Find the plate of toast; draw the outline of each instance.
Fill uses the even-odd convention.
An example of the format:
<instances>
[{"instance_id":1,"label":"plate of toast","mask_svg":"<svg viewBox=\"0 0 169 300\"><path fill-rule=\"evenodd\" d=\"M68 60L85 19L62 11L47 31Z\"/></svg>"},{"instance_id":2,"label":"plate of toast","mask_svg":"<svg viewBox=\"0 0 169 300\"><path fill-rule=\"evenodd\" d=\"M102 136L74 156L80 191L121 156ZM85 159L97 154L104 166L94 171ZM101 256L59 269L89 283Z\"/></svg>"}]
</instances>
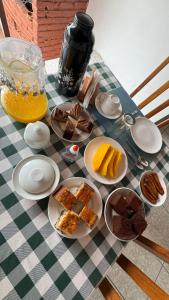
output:
<instances>
[{"instance_id":1,"label":"plate of toast","mask_svg":"<svg viewBox=\"0 0 169 300\"><path fill-rule=\"evenodd\" d=\"M101 217L102 213L102 199L99 191L93 183L87 179L80 177L72 177L63 181L59 186L55 192L51 195L49 199L48 210L48 216L51 224L54 229L62 236L73 239L78 239L83 237L89 234L97 225Z\"/></svg>"},{"instance_id":2,"label":"plate of toast","mask_svg":"<svg viewBox=\"0 0 169 300\"><path fill-rule=\"evenodd\" d=\"M85 140L89 137L92 132L93 128L93 121L90 117L89 113L84 109L84 107L77 102L66 102L62 104L59 104L61 105L55 107L52 111L50 119L50 123L53 130L58 136L60 138L66 141L76 142L81 142Z\"/></svg>"}]
</instances>

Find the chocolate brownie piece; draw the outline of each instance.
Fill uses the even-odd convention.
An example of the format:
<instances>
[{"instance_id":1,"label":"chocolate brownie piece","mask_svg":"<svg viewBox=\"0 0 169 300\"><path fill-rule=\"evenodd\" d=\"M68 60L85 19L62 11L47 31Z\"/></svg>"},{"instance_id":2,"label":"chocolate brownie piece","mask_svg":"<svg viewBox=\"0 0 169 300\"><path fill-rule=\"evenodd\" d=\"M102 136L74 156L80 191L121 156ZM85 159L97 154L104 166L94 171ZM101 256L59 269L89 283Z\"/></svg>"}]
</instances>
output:
<instances>
[{"instance_id":1,"label":"chocolate brownie piece","mask_svg":"<svg viewBox=\"0 0 169 300\"><path fill-rule=\"evenodd\" d=\"M115 235L119 238L121 239L128 240L135 238L136 236L135 232L133 231L131 219L128 219L124 217L119 215L115 215L114 217L113 215L113 226L112 230Z\"/></svg>"},{"instance_id":2,"label":"chocolate brownie piece","mask_svg":"<svg viewBox=\"0 0 169 300\"><path fill-rule=\"evenodd\" d=\"M117 213L125 217L128 217L128 213L127 209L128 207L128 203L126 199L126 198L119 194L113 194L110 199L110 203L112 207L116 212Z\"/></svg>"},{"instance_id":3,"label":"chocolate brownie piece","mask_svg":"<svg viewBox=\"0 0 169 300\"><path fill-rule=\"evenodd\" d=\"M143 231L144 231L147 226L147 223L142 213L143 212L138 211L138 212L134 214L134 215L131 219L133 231L137 234L135 235L141 235Z\"/></svg>"},{"instance_id":4,"label":"chocolate brownie piece","mask_svg":"<svg viewBox=\"0 0 169 300\"><path fill-rule=\"evenodd\" d=\"M128 194L127 198L128 208L132 209L135 213L136 212L142 208L142 202L132 191Z\"/></svg>"}]
</instances>

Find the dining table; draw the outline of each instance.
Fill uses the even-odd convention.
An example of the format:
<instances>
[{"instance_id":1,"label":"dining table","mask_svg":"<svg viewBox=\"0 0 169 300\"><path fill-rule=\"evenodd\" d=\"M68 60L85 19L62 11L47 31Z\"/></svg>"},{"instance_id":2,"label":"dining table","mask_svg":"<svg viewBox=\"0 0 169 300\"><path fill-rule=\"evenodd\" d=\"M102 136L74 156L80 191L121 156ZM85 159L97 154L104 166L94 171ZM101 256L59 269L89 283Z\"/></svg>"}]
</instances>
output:
<instances>
[{"instance_id":1,"label":"dining table","mask_svg":"<svg viewBox=\"0 0 169 300\"><path fill-rule=\"evenodd\" d=\"M62 159L61 152L67 144L50 129L50 144L46 149L40 150L31 149L25 142L23 137L25 128L25 124L14 121L0 108L0 206L0 261L1 265L0 272L0 299L15 300L19 299L36 300L40 299L49 300L63 299L67 300L72 299L76 300L87 299L113 266L126 244L113 236L109 231L106 226L103 214L96 228L88 235L79 239L69 239L58 234L50 224L48 216L48 198L37 201L33 201L23 198L16 193L12 181L12 173L16 165L22 160L34 154L40 154L48 156L56 162L60 171L60 181L73 176L78 177L84 177L92 181L99 190L104 204L107 197L114 189L121 187L129 187L140 195L139 182L142 171L137 168L134 161L129 157L128 171L125 177L118 183L114 185L104 185L94 180L87 171L84 164L84 150L89 141L98 136L107 136L114 138L113 126L114 121L101 116L93 105L88 110L95 126L90 137L79 144L80 149L78 158L72 163L67 162ZM124 113L135 113L138 118L142 113L110 70L107 65L102 62L87 66L89 74L95 68L99 76L100 91L118 95ZM169 150L164 141L160 151L155 154L146 154L134 144L129 129L118 137L118 141L124 146L126 139L132 143L136 150L148 160L149 167L161 175L165 182L169 181L168 165L169 161ZM56 88L56 75L52 74L47 76L46 89L49 108L49 113L55 106L69 100L58 94ZM146 212L150 210L150 206L146 206Z\"/></svg>"}]
</instances>

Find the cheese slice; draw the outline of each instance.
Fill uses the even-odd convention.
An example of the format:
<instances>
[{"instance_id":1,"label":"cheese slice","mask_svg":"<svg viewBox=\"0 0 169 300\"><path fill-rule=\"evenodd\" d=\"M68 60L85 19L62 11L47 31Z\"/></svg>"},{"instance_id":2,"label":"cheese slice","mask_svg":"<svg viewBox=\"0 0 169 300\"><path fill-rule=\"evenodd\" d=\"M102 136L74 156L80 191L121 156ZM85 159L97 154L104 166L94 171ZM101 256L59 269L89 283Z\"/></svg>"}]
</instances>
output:
<instances>
[{"instance_id":1,"label":"cheese slice","mask_svg":"<svg viewBox=\"0 0 169 300\"><path fill-rule=\"evenodd\" d=\"M114 177L114 170L113 172L114 168L114 164L115 160L118 150L114 148L113 149L113 154L110 161L108 165L107 174L108 176L113 177Z\"/></svg>"},{"instance_id":2,"label":"cheese slice","mask_svg":"<svg viewBox=\"0 0 169 300\"><path fill-rule=\"evenodd\" d=\"M110 148L112 146L109 144L101 144L97 150L93 158L93 169L94 171L98 171L106 154Z\"/></svg>"},{"instance_id":3,"label":"cheese slice","mask_svg":"<svg viewBox=\"0 0 169 300\"><path fill-rule=\"evenodd\" d=\"M99 169L99 174L102 176L107 176L108 174L108 166L113 155L114 151L115 150L111 147L106 154Z\"/></svg>"},{"instance_id":4,"label":"cheese slice","mask_svg":"<svg viewBox=\"0 0 169 300\"><path fill-rule=\"evenodd\" d=\"M113 167L113 171L114 177L115 177L119 168L123 155L124 154L120 151L118 151L115 158Z\"/></svg>"}]
</instances>

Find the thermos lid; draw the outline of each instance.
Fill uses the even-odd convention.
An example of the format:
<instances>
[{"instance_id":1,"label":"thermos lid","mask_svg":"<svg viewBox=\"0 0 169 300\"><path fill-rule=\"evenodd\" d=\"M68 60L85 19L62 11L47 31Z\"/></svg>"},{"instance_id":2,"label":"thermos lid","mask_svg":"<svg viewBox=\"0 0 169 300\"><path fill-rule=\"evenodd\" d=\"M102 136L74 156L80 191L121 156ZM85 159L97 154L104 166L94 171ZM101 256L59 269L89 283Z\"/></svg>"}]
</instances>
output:
<instances>
[{"instance_id":1,"label":"thermos lid","mask_svg":"<svg viewBox=\"0 0 169 300\"><path fill-rule=\"evenodd\" d=\"M74 22L81 27L83 27L83 28L88 30L92 30L93 26L94 26L94 22L92 18L87 14L83 12L77 12L74 18Z\"/></svg>"}]
</instances>

